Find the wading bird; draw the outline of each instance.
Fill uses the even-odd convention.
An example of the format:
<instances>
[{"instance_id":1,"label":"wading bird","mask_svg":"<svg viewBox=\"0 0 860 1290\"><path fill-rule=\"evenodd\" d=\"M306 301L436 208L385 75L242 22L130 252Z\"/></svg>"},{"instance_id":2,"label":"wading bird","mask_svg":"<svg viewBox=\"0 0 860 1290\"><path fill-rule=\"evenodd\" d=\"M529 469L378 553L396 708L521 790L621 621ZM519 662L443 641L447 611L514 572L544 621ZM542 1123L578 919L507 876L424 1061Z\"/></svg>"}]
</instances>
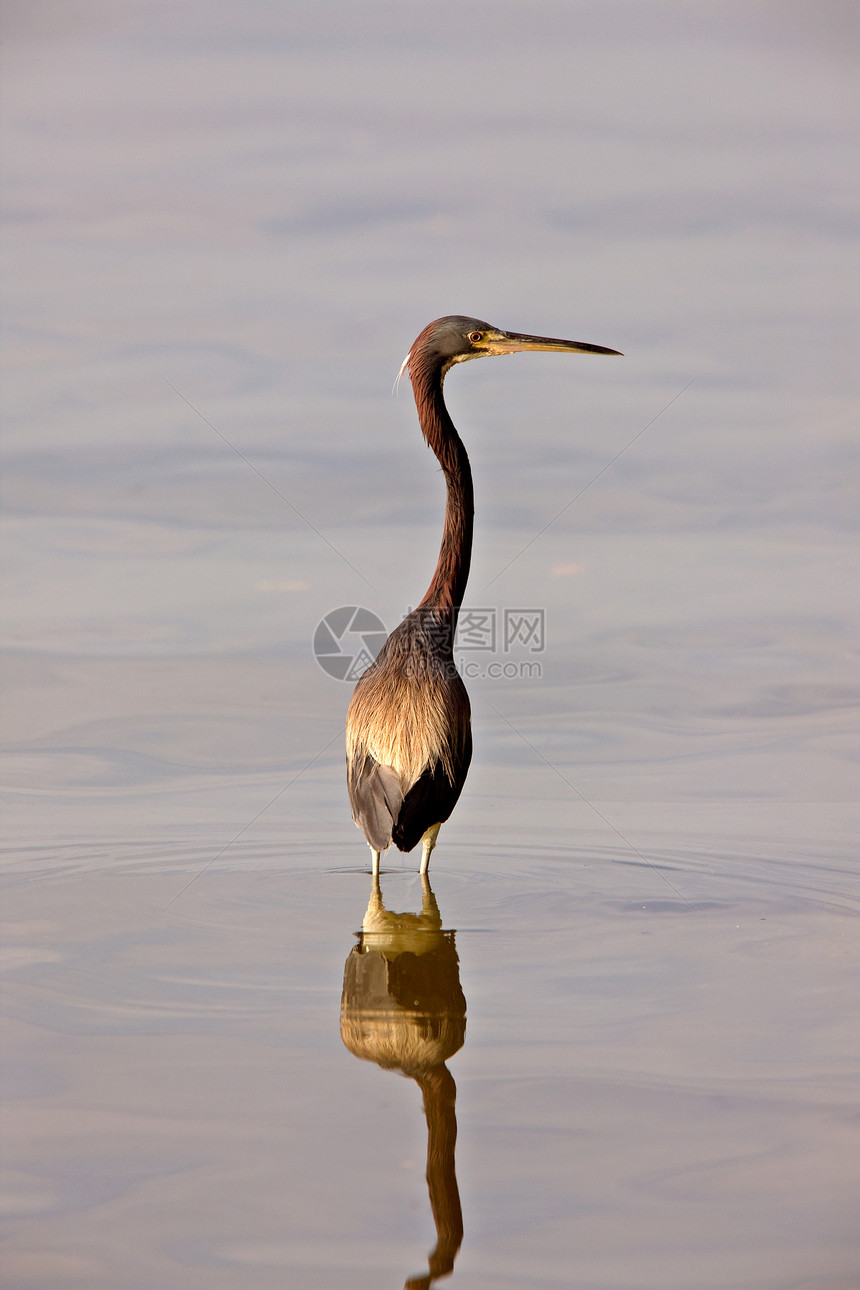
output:
<instances>
[{"instance_id":1,"label":"wading bird","mask_svg":"<svg viewBox=\"0 0 860 1290\"><path fill-rule=\"evenodd\" d=\"M347 781L354 822L362 829L373 854L373 873L378 876L381 853L393 843L403 852L411 851L420 839L423 843L420 872L425 874L441 825L449 818L464 785L472 753L469 697L454 662L453 651L457 622L470 568L474 511L472 474L465 449L443 400L443 379L454 364L477 358L529 350L616 355L618 351L594 345L504 331L471 317L449 316L430 323L416 339L400 371L409 370L422 434L438 460L446 479L447 501L441 549L433 578L419 606L400 623L356 685L347 715Z\"/></svg>"}]
</instances>

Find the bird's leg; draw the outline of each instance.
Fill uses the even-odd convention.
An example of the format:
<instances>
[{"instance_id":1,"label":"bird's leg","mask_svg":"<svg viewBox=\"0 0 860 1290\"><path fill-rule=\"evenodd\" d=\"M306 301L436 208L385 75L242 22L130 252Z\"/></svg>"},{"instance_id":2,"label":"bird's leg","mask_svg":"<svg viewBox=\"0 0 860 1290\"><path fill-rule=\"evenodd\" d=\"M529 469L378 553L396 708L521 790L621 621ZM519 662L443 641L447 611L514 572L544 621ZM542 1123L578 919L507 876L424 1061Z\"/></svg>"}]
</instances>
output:
<instances>
[{"instance_id":1,"label":"bird's leg","mask_svg":"<svg viewBox=\"0 0 860 1290\"><path fill-rule=\"evenodd\" d=\"M424 834L422 839L423 849L420 870L420 874L424 875L428 872L430 855L436 844L437 839L441 826L441 822L430 827Z\"/></svg>"},{"instance_id":2,"label":"bird's leg","mask_svg":"<svg viewBox=\"0 0 860 1290\"><path fill-rule=\"evenodd\" d=\"M380 852L371 848L372 854L372 875L378 885L380 866Z\"/></svg>"}]
</instances>

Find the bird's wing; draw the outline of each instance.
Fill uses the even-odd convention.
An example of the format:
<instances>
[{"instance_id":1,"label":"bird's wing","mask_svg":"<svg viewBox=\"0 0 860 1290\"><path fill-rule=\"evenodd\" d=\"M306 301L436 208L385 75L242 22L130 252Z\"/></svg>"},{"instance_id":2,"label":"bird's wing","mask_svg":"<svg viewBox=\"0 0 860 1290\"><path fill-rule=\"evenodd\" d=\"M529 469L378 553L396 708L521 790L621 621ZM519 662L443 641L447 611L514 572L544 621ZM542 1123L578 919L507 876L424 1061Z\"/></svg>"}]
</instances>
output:
<instances>
[{"instance_id":1,"label":"bird's wing","mask_svg":"<svg viewBox=\"0 0 860 1290\"><path fill-rule=\"evenodd\" d=\"M467 774L472 754L472 738L468 728L459 749L452 749L453 765L453 783L445 772L440 761L425 771L403 798L392 832L393 840L401 851L407 852L413 849L427 829L448 819L461 793Z\"/></svg>"},{"instance_id":2,"label":"bird's wing","mask_svg":"<svg viewBox=\"0 0 860 1290\"><path fill-rule=\"evenodd\" d=\"M347 780L353 820L363 831L371 848L381 852L390 846L392 838L392 828L400 810L403 799L399 776L391 767L381 764L368 754L347 763Z\"/></svg>"}]
</instances>

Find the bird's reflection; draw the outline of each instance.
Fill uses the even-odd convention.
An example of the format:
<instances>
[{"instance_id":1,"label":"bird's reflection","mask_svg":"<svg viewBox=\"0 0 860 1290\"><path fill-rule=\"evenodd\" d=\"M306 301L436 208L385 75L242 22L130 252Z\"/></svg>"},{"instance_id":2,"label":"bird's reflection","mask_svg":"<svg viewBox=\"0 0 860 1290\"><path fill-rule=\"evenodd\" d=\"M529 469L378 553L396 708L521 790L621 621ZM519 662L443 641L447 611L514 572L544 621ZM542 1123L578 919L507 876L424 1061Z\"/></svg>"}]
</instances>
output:
<instances>
[{"instance_id":1,"label":"bird's reflection","mask_svg":"<svg viewBox=\"0 0 860 1290\"><path fill-rule=\"evenodd\" d=\"M422 876L422 912L396 914L384 908L378 877L374 876L372 892L357 943L346 960L341 1008L341 1034L344 1044L356 1056L413 1078L421 1088L428 1131L427 1182L438 1242L429 1255L428 1274L408 1279L404 1290L427 1290L436 1279L450 1274L463 1237L463 1222L455 1170L456 1116L455 1111L456 1085L445 1064L465 1043L466 1003L460 983L454 932L444 931L436 900L426 875Z\"/></svg>"}]
</instances>

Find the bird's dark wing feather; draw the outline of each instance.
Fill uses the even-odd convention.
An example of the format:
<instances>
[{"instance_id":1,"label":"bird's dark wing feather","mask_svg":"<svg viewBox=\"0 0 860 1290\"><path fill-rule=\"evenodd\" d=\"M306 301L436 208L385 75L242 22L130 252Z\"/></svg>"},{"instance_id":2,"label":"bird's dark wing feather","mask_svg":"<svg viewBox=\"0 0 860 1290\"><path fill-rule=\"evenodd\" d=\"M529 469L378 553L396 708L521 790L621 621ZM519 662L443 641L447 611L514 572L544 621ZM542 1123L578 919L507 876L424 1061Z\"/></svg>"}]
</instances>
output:
<instances>
[{"instance_id":1,"label":"bird's dark wing feather","mask_svg":"<svg viewBox=\"0 0 860 1290\"><path fill-rule=\"evenodd\" d=\"M403 799L398 775L392 768L382 765L367 755L347 765L347 780L353 820L363 831L371 847L378 851L386 850L391 844L393 823L397 818Z\"/></svg>"},{"instance_id":2,"label":"bird's dark wing feather","mask_svg":"<svg viewBox=\"0 0 860 1290\"><path fill-rule=\"evenodd\" d=\"M395 844L403 852L411 851L429 827L448 819L459 797L465 781L472 755L472 735L468 731L461 751L454 759L454 783L450 781L439 762L425 771L403 798L391 835Z\"/></svg>"}]
</instances>

